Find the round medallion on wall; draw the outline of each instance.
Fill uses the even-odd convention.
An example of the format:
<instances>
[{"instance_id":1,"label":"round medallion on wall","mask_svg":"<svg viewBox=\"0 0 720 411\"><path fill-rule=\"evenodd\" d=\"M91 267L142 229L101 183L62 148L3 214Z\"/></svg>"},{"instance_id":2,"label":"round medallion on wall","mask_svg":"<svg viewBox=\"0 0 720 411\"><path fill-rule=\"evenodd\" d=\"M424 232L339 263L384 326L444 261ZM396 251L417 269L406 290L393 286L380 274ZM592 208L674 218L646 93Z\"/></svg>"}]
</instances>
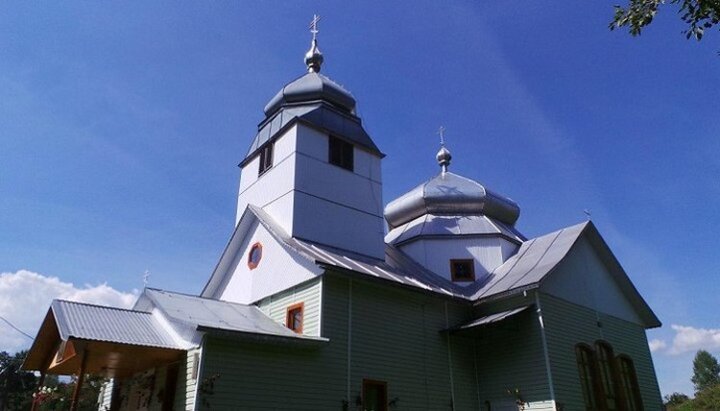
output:
<instances>
[{"instance_id":1,"label":"round medallion on wall","mask_svg":"<svg viewBox=\"0 0 720 411\"><path fill-rule=\"evenodd\" d=\"M256 242L256 243L252 245L248 254L248 259L247 263L249 268L251 270L256 268L262 258L262 245L260 242Z\"/></svg>"}]
</instances>

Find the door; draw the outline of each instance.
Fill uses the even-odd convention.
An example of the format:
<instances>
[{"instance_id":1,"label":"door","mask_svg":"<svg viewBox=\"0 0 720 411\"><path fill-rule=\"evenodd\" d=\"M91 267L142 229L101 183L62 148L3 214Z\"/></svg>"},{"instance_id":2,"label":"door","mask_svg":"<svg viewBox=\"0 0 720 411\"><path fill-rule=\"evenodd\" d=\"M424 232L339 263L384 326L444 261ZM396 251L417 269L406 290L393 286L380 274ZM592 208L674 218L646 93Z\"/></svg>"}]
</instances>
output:
<instances>
[{"instance_id":1,"label":"door","mask_svg":"<svg viewBox=\"0 0 720 411\"><path fill-rule=\"evenodd\" d=\"M365 379L363 383L362 397L363 401L363 411L387 411L387 383L382 381L370 380Z\"/></svg>"}]
</instances>

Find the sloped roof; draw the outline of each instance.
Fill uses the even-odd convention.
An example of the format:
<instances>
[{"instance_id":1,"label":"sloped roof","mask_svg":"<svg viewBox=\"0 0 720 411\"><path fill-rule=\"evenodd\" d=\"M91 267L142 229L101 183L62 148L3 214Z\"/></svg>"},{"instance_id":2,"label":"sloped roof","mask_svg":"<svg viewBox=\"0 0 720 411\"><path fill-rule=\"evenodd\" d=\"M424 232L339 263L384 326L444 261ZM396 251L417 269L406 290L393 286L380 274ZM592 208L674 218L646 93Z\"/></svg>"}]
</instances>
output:
<instances>
[{"instance_id":1,"label":"sloped roof","mask_svg":"<svg viewBox=\"0 0 720 411\"><path fill-rule=\"evenodd\" d=\"M150 313L62 300L53 300L50 310L54 316L58 331L62 340L67 340L71 338L156 347L176 349L182 349L173 339L170 335Z\"/></svg>"},{"instance_id":2,"label":"sloped roof","mask_svg":"<svg viewBox=\"0 0 720 411\"><path fill-rule=\"evenodd\" d=\"M255 306L224 301L177 293L156 289L146 288L144 293L168 318L172 322L178 322L202 330L217 330L249 334L290 338L297 339L322 340L318 338L300 335L274 321Z\"/></svg>"},{"instance_id":3,"label":"sloped roof","mask_svg":"<svg viewBox=\"0 0 720 411\"><path fill-rule=\"evenodd\" d=\"M446 330L449 331L458 331L465 330L482 326L492 324L498 322L515 315L531 307L531 305L526 305L508 310L477 318L468 323Z\"/></svg>"},{"instance_id":4,"label":"sloped roof","mask_svg":"<svg viewBox=\"0 0 720 411\"><path fill-rule=\"evenodd\" d=\"M385 242L395 245L425 236L472 235L485 235L500 236L519 244L527 239L513 227L484 215L463 215L457 216L425 214L417 218L391 230L385 237Z\"/></svg>"},{"instance_id":5,"label":"sloped roof","mask_svg":"<svg viewBox=\"0 0 720 411\"><path fill-rule=\"evenodd\" d=\"M471 300L478 300L502 294L518 289L526 289L536 287L542 279L551 272L564 257L583 232L589 223L587 222L562 229L527 241L523 243L517 253L510 258L504 263L488 274L487 279L476 287L470 296Z\"/></svg>"}]
</instances>

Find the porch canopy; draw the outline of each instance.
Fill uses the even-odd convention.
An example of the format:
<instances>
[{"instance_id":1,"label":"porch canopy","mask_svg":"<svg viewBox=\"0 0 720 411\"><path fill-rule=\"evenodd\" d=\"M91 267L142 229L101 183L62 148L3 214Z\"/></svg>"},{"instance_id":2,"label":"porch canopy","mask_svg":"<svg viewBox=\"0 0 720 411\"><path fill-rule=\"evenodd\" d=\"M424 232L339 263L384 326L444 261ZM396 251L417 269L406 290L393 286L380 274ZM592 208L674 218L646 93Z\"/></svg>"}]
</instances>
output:
<instances>
[{"instance_id":1,"label":"porch canopy","mask_svg":"<svg viewBox=\"0 0 720 411\"><path fill-rule=\"evenodd\" d=\"M447 329L442 331L454 334L459 333L468 333L483 327L503 321L516 315L532 307L532 304L523 306L500 312L480 317L473 320L468 323Z\"/></svg>"},{"instance_id":2,"label":"porch canopy","mask_svg":"<svg viewBox=\"0 0 720 411\"><path fill-rule=\"evenodd\" d=\"M179 360L184 354L185 350L150 313L60 300L55 300L48 311L39 331L23 365L23 369L40 371L42 373L65 375L76 374L93 374L111 378L128 376L140 371Z\"/></svg>"}]
</instances>

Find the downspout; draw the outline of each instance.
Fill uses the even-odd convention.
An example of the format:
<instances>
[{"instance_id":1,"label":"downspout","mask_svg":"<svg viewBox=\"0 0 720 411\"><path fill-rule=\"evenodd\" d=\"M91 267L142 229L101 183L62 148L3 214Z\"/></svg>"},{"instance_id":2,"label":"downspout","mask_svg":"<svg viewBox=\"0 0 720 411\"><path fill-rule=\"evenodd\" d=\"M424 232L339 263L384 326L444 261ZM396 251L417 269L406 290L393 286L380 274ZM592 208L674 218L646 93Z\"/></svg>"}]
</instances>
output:
<instances>
[{"instance_id":1,"label":"downspout","mask_svg":"<svg viewBox=\"0 0 720 411\"><path fill-rule=\"evenodd\" d=\"M202 367L204 362L203 360L204 346L206 342L206 338L207 334L203 334L199 348L197 370L197 374L195 384L195 390L193 402L193 409L198 411L198 401L201 382L201 376L203 375L203 371ZM186 381L186 391L187 389L187 379Z\"/></svg>"},{"instance_id":2,"label":"downspout","mask_svg":"<svg viewBox=\"0 0 720 411\"><path fill-rule=\"evenodd\" d=\"M450 339L450 333L446 331L446 337L448 349L448 357L449 375L451 395L451 409L454 411L455 409L454 383L452 361ZM446 329L450 329L449 323L448 310L448 306L447 302L444 303L445 313Z\"/></svg>"},{"instance_id":3,"label":"downspout","mask_svg":"<svg viewBox=\"0 0 720 411\"><path fill-rule=\"evenodd\" d=\"M351 404L351 398L350 394L351 390L351 366L352 344L352 279L348 279L348 319L347 342L347 363L346 365L347 369L346 382L346 396L348 405L348 409Z\"/></svg>"},{"instance_id":4,"label":"downspout","mask_svg":"<svg viewBox=\"0 0 720 411\"><path fill-rule=\"evenodd\" d=\"M540 327L542 344L547 376L549 387L550 394L550 398L553 404L553 409L555 409L556 403L555 399L554 386L553 382L549 356L546 336L543 317L542 313L542 309L539 297L539 294L536 290L535 295L535 302L537 309L538 320Z\"/></svg>"}]
</instances>

